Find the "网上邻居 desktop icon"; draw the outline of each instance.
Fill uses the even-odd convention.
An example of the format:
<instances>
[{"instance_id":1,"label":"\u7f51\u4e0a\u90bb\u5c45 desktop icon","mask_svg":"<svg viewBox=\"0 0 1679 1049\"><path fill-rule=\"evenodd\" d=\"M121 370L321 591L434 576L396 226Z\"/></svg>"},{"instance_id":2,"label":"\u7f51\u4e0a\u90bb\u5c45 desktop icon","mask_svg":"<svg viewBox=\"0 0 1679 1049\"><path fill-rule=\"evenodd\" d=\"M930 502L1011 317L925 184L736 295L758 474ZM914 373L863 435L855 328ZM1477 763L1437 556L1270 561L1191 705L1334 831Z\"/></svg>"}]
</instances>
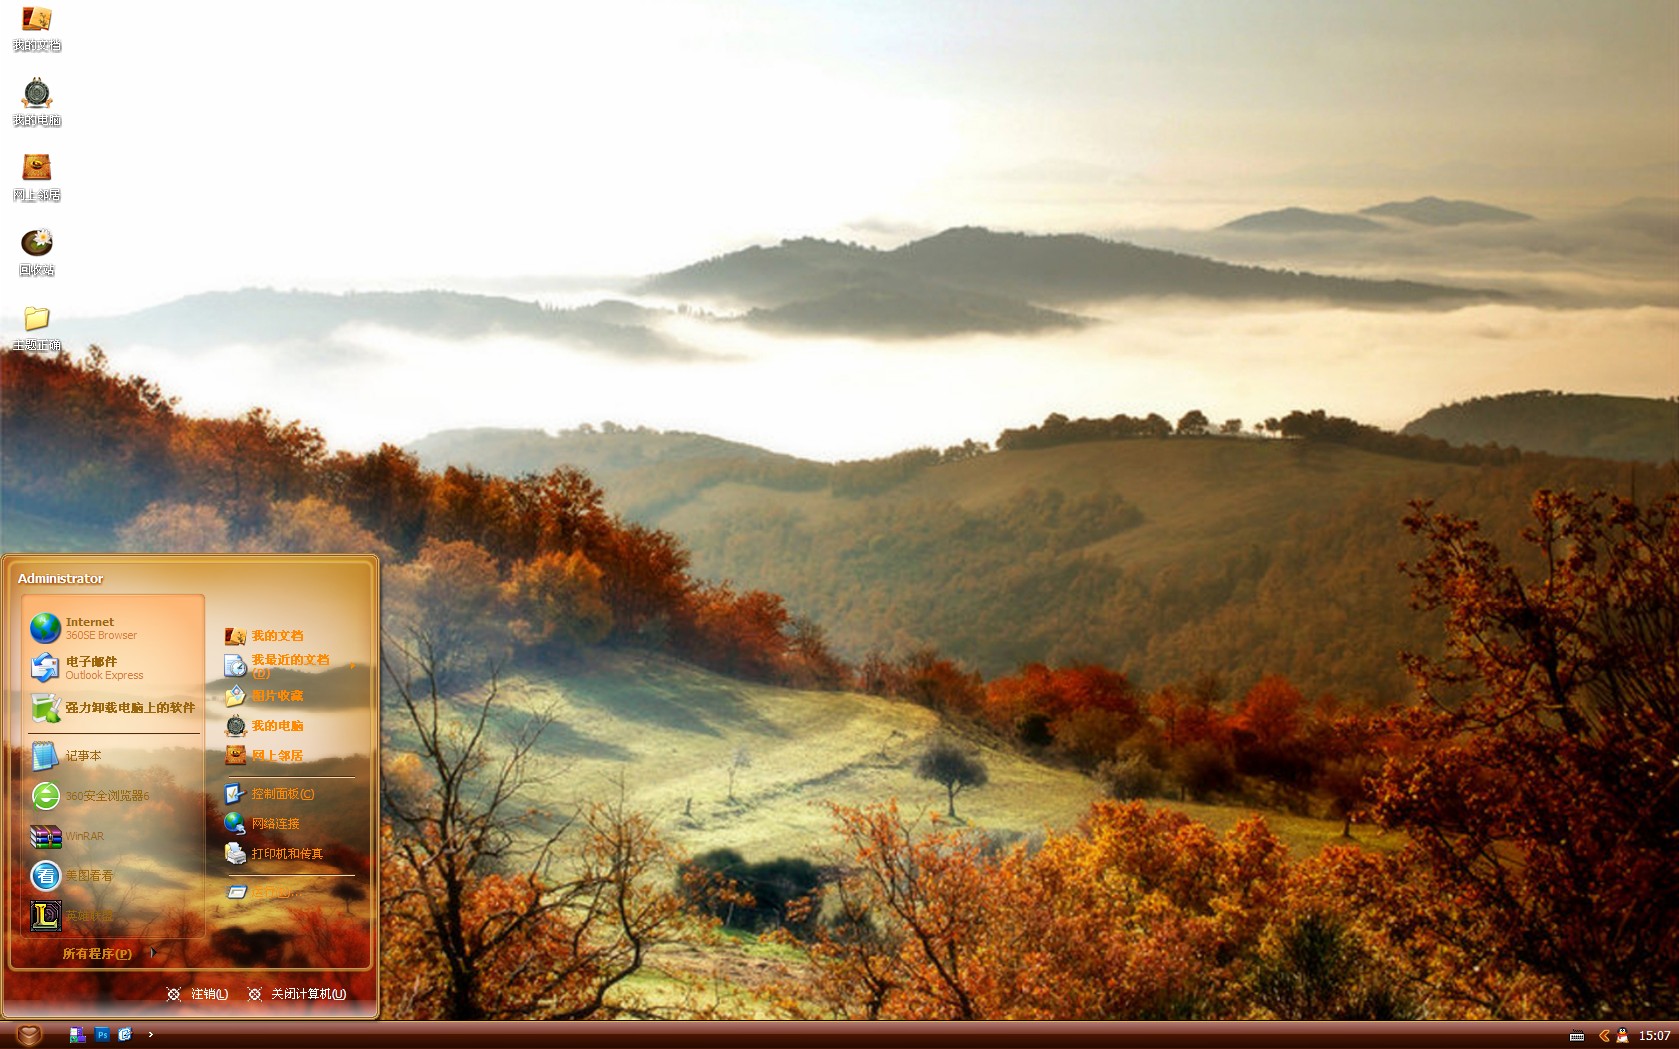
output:
<instances>
[{"instance_id":1,"label":"\u7f51\u4e0a\u90bb\u5c45 desktop icon","mask_svg":"<svg viewBox=\"0 0 1679 1049\"><path fill-rule=\"evenodd\" d=\"M62 632L62 623L58 616L50 612L42 612L36 614L30 621L31 638L39 644L50 644L58 640ZM45 315L46 309L37 307L25 307L26 328L30 327L30 316L32 311ZM44 318L35 328L45 326L46 322Z\"/></svg>"},{"instance_id":2,"label":"\u7f51\u4e0a\u90bb\u5c45 desktop icon","mask_svg":"<svg viewBox=\"0 0 1679 1049\"><path fill-rule=\"evenodd\" d=\"M244 765L248 763L245 745L240 744L228 744L225 750L224 765Z\"/></svg>"},{"instance_id":3,"label":"\u7f51\u4e0a\u90bb\u5c45 desktop icon","mask_svg":"<svg viewBox=\"0 0 1679 1049\"><path fill-rule=\"evenodd\" d=\"M30 675L36 680L43 683L50 679L57 678L59 674L59 664L57 658L50 653L42 652L31 661Z\"/></svg>"},{"instance_id":4,"label":"\u7f51\u4e0a\u90bb\u5c45 desktop icon","mask_svg":"<svg viewBox=\"0 0 1679 1049\"><path fill-rule=\"evenodd\" d=\"M50 154L25 154L24 158L22 180L52 180Z\"/></svg>"}]
</instances>

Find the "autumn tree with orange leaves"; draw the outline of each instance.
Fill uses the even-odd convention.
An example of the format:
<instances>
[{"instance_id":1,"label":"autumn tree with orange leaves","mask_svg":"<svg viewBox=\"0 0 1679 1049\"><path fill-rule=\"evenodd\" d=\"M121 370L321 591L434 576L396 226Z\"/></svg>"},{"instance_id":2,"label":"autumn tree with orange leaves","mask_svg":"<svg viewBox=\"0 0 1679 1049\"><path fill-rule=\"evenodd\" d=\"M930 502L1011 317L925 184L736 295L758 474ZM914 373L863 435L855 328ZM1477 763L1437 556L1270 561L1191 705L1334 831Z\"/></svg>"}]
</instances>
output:
<instances>
[{"instance_id":1,"label":"autumn tree with orange leaves","mask_svg":"<svg viewBox=\"0 0 1679 1049\"><path fill-rule=\"evenodd\" d=\"M1504 970L1523 969L1556 982L1569 1011L1586 1017L1679 1015L1679 713L1679 493L1669 492L1644 507L1626 499L1541 490L1532 501L1532 524L1521 532L1532 569L1513 566L1474 522L1416 503L1405 524L1429 545L1424 557L1408 566L1417 608L1445 612L1446 654L1443 660L1407 659L1426 703L1397 722L1413 745L1409 758L1390 763L1379 785L1374 812L1384 823L1405 829L1434 894L1482 920L1435 923L1431 934Z\"/></svg>"}]
</instances>

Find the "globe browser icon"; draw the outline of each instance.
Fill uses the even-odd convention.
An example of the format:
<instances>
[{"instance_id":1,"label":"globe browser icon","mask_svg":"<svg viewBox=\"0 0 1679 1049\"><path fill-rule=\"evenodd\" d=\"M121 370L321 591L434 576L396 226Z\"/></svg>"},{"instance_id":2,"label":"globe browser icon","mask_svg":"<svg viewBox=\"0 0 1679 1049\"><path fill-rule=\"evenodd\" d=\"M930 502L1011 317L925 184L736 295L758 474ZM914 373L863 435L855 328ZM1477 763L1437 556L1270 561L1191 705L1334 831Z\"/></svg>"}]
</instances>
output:
<instances>
[{"instance_id":1,"label":"globe browser icon","mask_svg":"<svg viewBox=\"0 0 1679 1049\"><path fill-rule=\"evenodd\" d=\"M41 644L49 644L55 641L61 636L62 626L60 619L55 614L48 612L40 612L32 618L30 624L30 630L33 640Z\"/></svg>"}]
</instances>

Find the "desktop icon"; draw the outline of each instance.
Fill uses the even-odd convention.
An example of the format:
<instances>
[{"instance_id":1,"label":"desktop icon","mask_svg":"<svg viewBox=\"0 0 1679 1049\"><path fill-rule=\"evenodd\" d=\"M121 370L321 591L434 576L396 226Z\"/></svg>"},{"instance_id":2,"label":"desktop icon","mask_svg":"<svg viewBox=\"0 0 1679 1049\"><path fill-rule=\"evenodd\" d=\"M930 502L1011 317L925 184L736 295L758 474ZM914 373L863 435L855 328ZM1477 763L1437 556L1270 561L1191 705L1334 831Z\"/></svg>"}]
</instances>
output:
<instances>
[{"instance_id":1,"label":"desktop icon","mask_svg":"<svg viewBox=\"0 0 1679 1049\"><path fill-rule=\"evenodd\" d=\"M126 1042L132 1040L133 1031L132 1027L125 1026L117 1029L117 1041L122 1042Z\"/></svg>"},{"instance_id":2,"label":"desktop icon","mask_svg":"<svg viewBox=\"0 0 1679 1049\"><path fill-rule=\"evenodd\" d=\"M248 759L245 746L229 744L225 749L224 765L244 765L248 763Z\"/></svg>"},{"instance_id":3,"label":"desktop icon","mask_svg":"<svg viewBox=\"0 0 1679 1049\"><path fill-rule=\"evenodd\" d=\"M229 842L224 845L224 857L229 864L240 865L247 861L248 856L237 842Z\"/></svg>"},{"instance_id":4,"label":"desktop icon","mask_svg":"<svg viewBox=\"0 0 1679 1049\"><path fill-rule=\"evenodd\" d=\"M22 102L27 106L33 108L50 107L52 101L50 89L39 77L35 77L26 85Z\"/></svg>"},{"instance_id":5,"label":"desktop icon","mask_svg":"<svg viewBox=\"0 0 1679 1049\"><path fill-rule=\"evenodd\" d=\"M244 677L248 672L248 667L240 655L229 653L224 655L224 677Z\"/></svg>"},{"instance_id":6,"label":"desktop icon","mask_svg":"<svg viewBox=\"0 0 1679 1049\"><path fill-rule=\"evenodd\" d=\"M227 719L226 726L226 730L228 735L236 738L241 737L246 733L247 727L246 723L243 718L236 715Z\"/></svg>"},{"instance_id":7,"label":"desktop icon","mask_svg":"<svg viewBox=\"0 0 1679 1049\"><path fill-rule=\"evenodd\" d=\"M30 622L31 638L41 644L50 644L60 637L62 629L62 623L54 613L42 612L35 615ZM26 307L26 327L30 326L27 321L31 309L44 314L45 309ZM44 319L34 327L44 327L46 323Z\"/></svg>"},{"instance_id":8,"label":"desktop icon","mask_svg":"<svg viewBox=\"0 0 1679 1049\"><path fill-rule=\"evenodd\" d=\"M31 847L35 849L63 849L63 836L61 828L56 825L30 825L30 839Z\"/></svg>"},{"instance_id":9,"label":"desktop icon","mask_svg":"<svg viewBox=\"0 0 1679 1049\"><path fill-rule=\"evenodd\" d=\"M55 782L50 781L43 781L32 788L32 801L35 808L42 810L51 810L57 807L61 800L61 793Z\"/></svg>"},{"instance_id":10,"label":"desktop icon","mask_svg":"<svg viewBox=\"0 0 1679 1049\"><path fill-rule=\"evenodd\" d=\"M224 630L224 644L228 646L242 645L246 644L246 633L242 628L232 627L226 627Z\"/></svg>"},{"instance_id":11,"label":"desktop icon","mask_svg":"<svg viewBox=\"0 0 1679 1049\"><path fill-rule=\"evenodd\" d=\"M110 1042L112 1033L111 1028L105 1025L98 1025L93 1027L93 1041L97 1043L100 1042Z\"/></svg>"},{"instance_id":12,"label":"desktop icon","mask_svg":"<svg viewBox=\"0 0 1679 1049\"><path fill-rule=\"evenodd\" d=\"M88 1036L84 1027L78 1026L71 1026L69 1029L69 1041L71 1045L84 1044L88 1041Z\"/></svg>"},{"instance_id":13,"label":"desktop icon","mask_svg":"<svg viewBox=\"0 0 1679 1049\"><path fill-rule=\"evenodd\" d=\"M224 826L227 831L237 835L244 835L246 831L241 814L236 811L230 811L224 815Z\"/></svg>"},{"instance_id":14,"label":"desktop icon","mask_svg":"<svg viewBox=\"0 0 1679 1049\"><path fill-rule=\"evenodd\" d=\"M52 180L50 154L25 154L24 158L22 180Z\"/></svg>"},{"instance_id":15,"label":"desktop icon","mask_svg":"<svg viewBox=\"0 0 1679 1049\"><path fill-rule=\"evenodd\" d=\"M245 899L248 893L248 886L244 884L229 885L225 898L232 900L236 900Z\"/></svg>"},{"instance_id":16,"label":"desktop icon","mask_svg":"<svg viewBox=\"0 0 1679 1049\"><path fill-rule=\"evenodd\" d=\"M230 782L224 785L224 804L236 804L246 793L238 782Z\"/></svg>"},{"instance_id":17,"label":"desktop icon","mask_svg":"<svg viewBox=\"0 0 1679 1049\"><path fill-rule=\"evenodd\" d=\"M37 772L46 771L56 766L60 762L53 741L35 741L31 743L32 763L32 771Z\"/></svg>"},{"instance_id":18,"label":"desktop icon","mask_svg":"<svg viewBox=\"0 0 1679 1049\"><path fill-rule=\"evenodd\" d=\"M45 307L39 307L25 306L24 313L24 327L25 331L39 330L48 326L50 318L50 310Z\"/></svg>"},{"instance_id":19,"label":"desktop icon","mask_svg":"<svg viewBox=\"0 0 1679 1049\"><path fill-rule=\"evenodd\" d=\"M63 900L29 900L30 930L36 932L61 932L63 928L62 912L63 908Z\"/></svg>"},{"instance_id":20,"label":"desktop icon","mask_svg":"<svg viewBox=\"0 0 1679 1049\"><path fill-rule=\"evenodd\" d=\"M1627 1028L1623 1026L1618 1028L1615 1037L1616 1044L1625 1044L1629 1043L1629 1033Z\"/></svg>"},{"instance_id":21,"label":"desktop icon","mask_svg":"<svg viewBox=\"0 0 1679 1049\"><path fill-rule=\"evenodd\" d=\"M45 229L37 229L25 233L21 239L21 245L26 254L35 257L45 256L53 249L53 238L51 232Z\"/></svg>"},{"instance_id":22,"label":"desktop icon","mask_svg":"<svg viewBox=\"0 0 1679 1049\"><path fill-rule=\"evenodd\" d=\"M230 708L236 707L242 705L245 701L247 693L240 686L235 685L225 691L226 706Z\"/></svg>"},{"instance_id":23,"label":"desktop icon","mask_svg":"<svg viewBox=\"0 0 1679 1049\"><path fill-rule=\"evenodd\" d=\"M22 30L42 31L49 30L52 16L52 12L49 8L30 6L23 6L22 11Z\"/></svg>"},{"instance_id":24,"label":"desktop icon","mask_svg":"<svg viewBox=\"0 0 1679 1049\"><path fill-rule=\"evenodd\" d=\"M56 724L61 722L60 709L62 705L62 699L54 693L31 693L31 715L34 723Z\"/></svg>"},{"instance_id":25,"label":"desktop icon","mask_svg":"<svg viewBox=\"0 0 1679 1049\"><path fill-rule=\"evenodd\" d=\"M38 891L49 892L57 888L63 880L63 874L61 868L51 860L40 860L31 868L29 876L32 886Z\"/></svg>"},{"instance_id":26,"label":"desktop icon","mask_svg":"<svg viewBox=\"0 0 1679 1049\"><path fill-rule=\"evenodd\" d=\"M42 1029L38 1024L24 1024L17 1027L16 1032L17 1042L25 1049L29 1049L40 1044L44 1036Z\"/></svg>"},{"instance_id":27,"label":"desktop icon","mask_svg":"<svg viewBox=\"0 0 1679 1049\"><path fill-rule=\"evenodd\" d=\"M50 653L45 652L36 656L31 662L30 674L36 680L42 683L59 676L59 664L57 658Z\"/></svg>"}]
</instances>

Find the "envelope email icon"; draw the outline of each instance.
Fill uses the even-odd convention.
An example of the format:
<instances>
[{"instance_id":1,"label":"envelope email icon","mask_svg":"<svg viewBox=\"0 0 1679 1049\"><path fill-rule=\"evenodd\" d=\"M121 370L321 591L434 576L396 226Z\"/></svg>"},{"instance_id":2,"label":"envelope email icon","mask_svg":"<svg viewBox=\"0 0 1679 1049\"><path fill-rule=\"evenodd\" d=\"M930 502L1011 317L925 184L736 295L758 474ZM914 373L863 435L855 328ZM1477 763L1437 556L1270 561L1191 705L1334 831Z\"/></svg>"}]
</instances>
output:
<instances>
[{"instance_id":1,"label":"envelope email icon","mask_svg":"<svg viewBox=\"0 0 1679 1049\"><path fill-rule=\"evenodd\" d=\"M24 325L26 332L48 327L50 313L49 308L24 306Z\"/></svg>"}]
</instances>

